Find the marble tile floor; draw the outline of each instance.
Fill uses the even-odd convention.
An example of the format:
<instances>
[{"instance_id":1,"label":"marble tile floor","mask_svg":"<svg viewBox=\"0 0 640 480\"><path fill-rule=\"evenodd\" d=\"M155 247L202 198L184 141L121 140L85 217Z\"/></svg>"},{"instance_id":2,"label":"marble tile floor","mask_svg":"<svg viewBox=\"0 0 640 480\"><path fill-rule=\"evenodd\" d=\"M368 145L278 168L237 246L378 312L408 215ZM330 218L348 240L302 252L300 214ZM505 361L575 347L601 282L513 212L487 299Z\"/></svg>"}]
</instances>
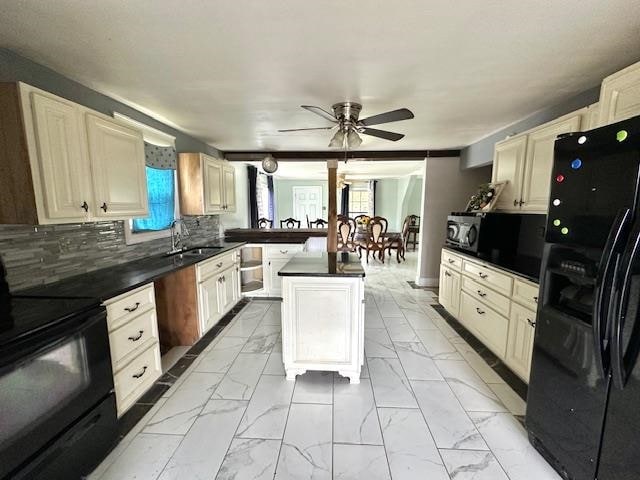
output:
<instances>
[{"instance_id":1,"label":"marble tile floor","mask_svg":"<svg viewBox=\"0 0 640 480\"><path fill-rule=\"evenodd\" d=\"M414 278L416 253L409 252L405 264L371 262L367 268L365 361L359 385L352 385L335 373L310 372L289 383L284 376L279 325L280 303L271 301L251 301L217 336L90 476L91 480L163 480L176 479L201 480L308 479L561 480L557 474L528 443L526 433L517 417L525 414L525 403L468 345L435 308L437 297L433 291L412 288L408 281Z\"/></svg>"}]
</instances>

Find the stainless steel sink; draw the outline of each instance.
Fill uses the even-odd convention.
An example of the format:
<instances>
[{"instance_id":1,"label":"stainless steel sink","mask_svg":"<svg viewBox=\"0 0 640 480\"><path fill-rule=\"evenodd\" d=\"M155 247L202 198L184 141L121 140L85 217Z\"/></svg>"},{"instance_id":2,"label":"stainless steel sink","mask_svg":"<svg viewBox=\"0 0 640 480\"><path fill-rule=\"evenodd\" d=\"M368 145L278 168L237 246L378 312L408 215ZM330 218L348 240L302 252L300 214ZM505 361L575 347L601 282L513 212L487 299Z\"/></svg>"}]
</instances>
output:
<instances>
[{"instance_id":1,"label":"stainless steel sink","mask_svg":"<svg viewBox=\"0 0 640 480\"><path fill-rule=\"evenodd\" d=\"M174 252L168 252L165 256L171 256L178 259L182 259L188 257L195 257L206 256L211 254L223 248L224 247L194 247L191 248Z\"/></svg>"}]
</instances>

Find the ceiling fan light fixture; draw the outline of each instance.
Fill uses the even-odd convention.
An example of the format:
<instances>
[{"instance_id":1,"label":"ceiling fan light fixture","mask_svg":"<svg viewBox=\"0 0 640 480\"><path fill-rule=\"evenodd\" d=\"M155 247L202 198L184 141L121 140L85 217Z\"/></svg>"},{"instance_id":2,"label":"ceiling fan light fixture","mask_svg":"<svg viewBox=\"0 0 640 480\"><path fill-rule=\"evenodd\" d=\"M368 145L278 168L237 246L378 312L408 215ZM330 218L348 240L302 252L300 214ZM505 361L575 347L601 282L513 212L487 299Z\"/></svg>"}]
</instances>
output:
<instances>
[{"instance_id":1,"label":"ceiling fan light fixture","mask_svg":"<svg viewBox=\"0 0 640 480\"><path fill-rule=\"evenodd\" d=\"M354 129L351 129L347 135L347 142L348 148L352 149L357 148L361 145L362 141L361 137L358 134Z\"/></svg>"},{"instance_id":2,"label":"ceiling fan light fixture","mask_svg":"<svg viewBox=\"0 0 640 480\"><path fill-rule=\"evenodd\" d=\"M278 168L278 164L275 158L271 154L267 154L269 155L265 156L262 162L262 167L266 174L272 174L276 172Z\"/></svg>"},{"instance_id":3,"label":"ceiling fan light fixture","mask_svg":"<svg viewBox=\"0 0 640 480\"><path fill-rule=\"evenodd\" d=\"M335 134L331 140L329 144L329 147L334 148L343 148L345 140L345 132L341 129L339 129Z\"/></svg>"}]
</instances>

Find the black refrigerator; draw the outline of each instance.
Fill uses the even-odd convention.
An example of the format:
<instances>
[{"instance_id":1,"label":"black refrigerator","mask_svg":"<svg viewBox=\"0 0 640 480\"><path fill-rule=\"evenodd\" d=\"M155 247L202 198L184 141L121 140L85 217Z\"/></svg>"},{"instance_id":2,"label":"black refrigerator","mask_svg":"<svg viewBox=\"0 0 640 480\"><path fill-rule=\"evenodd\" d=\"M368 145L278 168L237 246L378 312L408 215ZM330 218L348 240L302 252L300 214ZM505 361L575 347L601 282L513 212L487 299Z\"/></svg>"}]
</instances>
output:
<instances>
[{"instance_id":1,"label":"black refrigerator","mask_svg":"<svg viewBox=\"0 0 640 480\"><path fill-rule=\"evenodd\" d=\"M638 480L640 475L640 326L638 306L640 302L640 210L638 205L640 178L640 116L632 119L586 132L566 135L556 141L541 279L538 309L527 406L526 425L531 442L564 478L575 480Z\"/></svg>"}]
</instances>

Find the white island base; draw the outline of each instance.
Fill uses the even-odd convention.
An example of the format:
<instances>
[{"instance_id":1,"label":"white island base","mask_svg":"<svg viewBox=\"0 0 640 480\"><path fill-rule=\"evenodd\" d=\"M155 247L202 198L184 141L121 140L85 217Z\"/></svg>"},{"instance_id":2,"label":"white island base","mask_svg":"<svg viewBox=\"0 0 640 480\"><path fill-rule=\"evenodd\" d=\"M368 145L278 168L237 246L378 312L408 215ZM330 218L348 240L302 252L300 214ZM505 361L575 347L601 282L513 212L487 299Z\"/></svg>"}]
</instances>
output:
<instances>
[{"instance_id":1,"label":"white island base","mask_svg":"<svg viewBox=\"0 0 640 480\"><path fill-rule=\"evenodd\" d=\"M337 275L325 276L283 275L282 330L283 360L287 380L295 380L296 376L311 370L326 371L337 371L341 376L350 378L350 383L355 384L360 383L360 374L364 359L364 271L361 276L343 276Z\"/></svg>"}]
</instances>

